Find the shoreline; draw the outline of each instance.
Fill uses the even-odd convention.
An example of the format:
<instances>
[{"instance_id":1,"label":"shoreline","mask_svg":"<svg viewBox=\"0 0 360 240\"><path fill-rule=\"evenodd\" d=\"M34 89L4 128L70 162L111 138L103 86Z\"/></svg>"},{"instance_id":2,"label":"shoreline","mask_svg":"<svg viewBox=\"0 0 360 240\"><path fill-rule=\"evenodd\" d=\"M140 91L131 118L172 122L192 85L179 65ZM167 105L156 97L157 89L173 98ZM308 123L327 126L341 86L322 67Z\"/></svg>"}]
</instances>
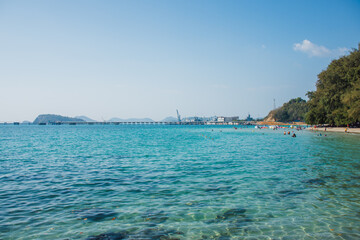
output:
<instances>
[{"instance_id":1,"label":"shoreline","mask_svg":"<svg viewBox=\"0 0 360 240\"><path fill-rule=\"evenodd\" d=\"M279 122L275 122L259 121L261 122L257 122L253 125L270 125L268 126L272 125L287 126L300 126L309 125L304 122L295 122L289 123Z\"/></svg>"},{"instance_id":2,"label":"shoreline","mask_svg":"<svg viewBox=\"0 0 360 240\"><path fill-rule=\"evenodd\" d=\"M351 133L360 134L360 128L354 128L338 127L322 127L318 128L310 127L306 129L312 131L320 131L329 132L346 133L345 130L346 129L347 129L347 133Z\"/></svg>"}]
</instances>

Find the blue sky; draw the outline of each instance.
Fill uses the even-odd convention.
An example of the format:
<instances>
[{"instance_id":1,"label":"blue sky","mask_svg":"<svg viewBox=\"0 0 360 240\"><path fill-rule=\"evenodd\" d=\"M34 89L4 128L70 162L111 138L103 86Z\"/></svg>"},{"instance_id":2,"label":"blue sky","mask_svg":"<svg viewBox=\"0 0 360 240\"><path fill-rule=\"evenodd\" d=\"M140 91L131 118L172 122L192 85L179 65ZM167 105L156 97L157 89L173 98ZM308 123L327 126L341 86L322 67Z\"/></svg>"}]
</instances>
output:
<instances>
[{"instance_id":1,"label":"blue sky","mask_svg":"<svg viewBox=\"0 0 360 240\"><path fill-rule=\"evenodd\" d=\"M307 91L314 90L317 76L334 59L357 47L360 40L360 1L213 1L207 0L181 1L20 1L0 1L0 121L11 121L34 120L38 114L51 113L69 116L84 115L99 120L112 118L149 117L157 120L176 115L176 108L184 116L208 116L219 115L244 117L249 113L256 117L264 117L273 107L273 98L278 106L295 97L304 97Z\"/></svg>"}]
</instances>

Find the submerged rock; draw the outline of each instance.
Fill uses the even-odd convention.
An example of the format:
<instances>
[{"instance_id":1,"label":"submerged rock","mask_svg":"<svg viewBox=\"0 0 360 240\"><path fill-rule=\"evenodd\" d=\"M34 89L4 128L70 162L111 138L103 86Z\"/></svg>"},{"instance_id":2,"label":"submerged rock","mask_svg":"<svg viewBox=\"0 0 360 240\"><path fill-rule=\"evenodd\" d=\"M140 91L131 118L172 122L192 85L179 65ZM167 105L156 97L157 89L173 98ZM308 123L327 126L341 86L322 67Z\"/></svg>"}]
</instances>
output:
<instances>
[{"instance_id":1,"label":"submerged rock","mask_svg":"<svg viewBox=\"0 0 360 240\"><path fill-rule=\"evenodd\" d=\"M246 209L240 208L235 208L237 209L232 209L228 210L222 214L221 215L217 215L216 219L227 220L231 218L238 217L245 217L245 215Z\"/></svg>"},{"instance_id":2,"label":"submerged rock","mask_svg":"<svg viewBox=\"0 0 360 240\"><path fill-rule=\"evenodd\" d=\"M212 236L209 238L214 239L224 239L231 238L231 236L236 235L237 235L241 229L249 224L252 220L246 213L247 210L243 208L235 208L225 211L223 214L217 215L216 219L212 221L212 223L216 223L227 224L226 228L223 229L223 231L220 231L220 236Z\"/></svg>"},{"instance_id":3,"label":"submerged rock","mask_svg":"<svg viewBox=\"0 0 360 240\"><path fill-rule=\"evenodd\" d=\"M145 222L153 223L158 224L165 222L168 218L164 211L157 211L149 210L143 214L142 217L144 218Z\"/></svg>"},{"instance_id":4,"label":"submerged rock","mask_svg":"<svg viewBox=\"0 0 360 240\"><path fill-rule=\"evenodd\" d=\"M172 235L180 235L183 233L178 232L161 229L155 228L149 228L140 231L137 233L133 235L129 236L129 239L140 239L163 240L173 240L180 239L175 236Z\"/></svg>"},{"instance_id":5,"label":"submerged rock","mask_svg":"<svg viewBox=\"0 0 360 240\"><path fill-rule=\"evenodd\" d=\"M86 239L87 240L117 240L126 239L128 235L127 236L127 232L120 232L118 233L106 233L95 236L91 236Z\"/></svg>"},{"instance_id":6,"label":"submerged rock","mask_svg":"<svg viewBox=\"0 0 360 240\"><path fill-rule=\"evenodd\" d=\"M303 193L303 191L291 190L284 190L277 192L281 195L279 196L286 197L291 196L295 196Z\"/></svg>"},{"instance_id":7,"label":"submerged rock","mask_svg":"<svg viewBox=\"0 0 360 240\"><path fill-rule=\"evenodd\" d=\"M77 218L85 219L88 221L92 221L97 222L95 221L109 220L113 218L119 216L117 215L119 214L114 211L108 209L104 209L94 208L92 209L86 209L74 211L74 213L79 217Z\"/></svg>"},{"instance_id":8,"label":"submerged rock","mask_svg":"<svg viewBox=\"0 0 360 240\"><path fill-rule=\"evenodd\" d=\"M224 193L232 194L236 192L237 191L232 188L234 187L228 186L210 186L204 189L205 193L206 192L223 194Z\"/></svg>"},{"instance_id":9,"label":"submerged rock","mask_svg":"<svg viewBox=\"0 0 360 240\"><path fill-rule=\"evenodd\" d=\"M308 184L320 185L324 185L326 182L323 180L319 178L313 178L315 179L311 179L304 181L304 182Z\"/></svg>"},{"instance_id":10,"label":"submerged rock","mask_svg":"<svg viewBox=\"0 0 360 240\"><path fill-rule=\"evenodd\" d=\"M140 240L179 240L179 235L183 235L183 233L178 231L172 230L167 230L160 228L145 228L145 229L138 231L133 232L123 231L115 233L106 233L94 236L90 236L85 240L119 240L124 239L133 240L137 239Z\"/></svg>"}]
</instances>

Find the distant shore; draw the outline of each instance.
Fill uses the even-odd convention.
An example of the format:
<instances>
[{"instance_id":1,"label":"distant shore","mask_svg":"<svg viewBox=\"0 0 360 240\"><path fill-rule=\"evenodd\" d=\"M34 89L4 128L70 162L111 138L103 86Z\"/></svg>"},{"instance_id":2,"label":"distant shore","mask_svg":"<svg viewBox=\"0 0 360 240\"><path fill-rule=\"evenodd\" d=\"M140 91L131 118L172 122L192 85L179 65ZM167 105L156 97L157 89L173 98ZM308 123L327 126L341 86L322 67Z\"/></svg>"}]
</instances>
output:
<instances>
[{"instance_id":1,"label":"distant shore","mask_svg":"<svg viewBox=\"0 0 360 240\"><path fill-rule=\"evenodd\" d=\"M318 128L310 127L312 128L307 128L308 130L319 131L334 132L345 133L345 129L347 129L347 133L353 133L360 134L360 128L354 128L338 127L322 127Z\"/></svg>"}]
</instances>

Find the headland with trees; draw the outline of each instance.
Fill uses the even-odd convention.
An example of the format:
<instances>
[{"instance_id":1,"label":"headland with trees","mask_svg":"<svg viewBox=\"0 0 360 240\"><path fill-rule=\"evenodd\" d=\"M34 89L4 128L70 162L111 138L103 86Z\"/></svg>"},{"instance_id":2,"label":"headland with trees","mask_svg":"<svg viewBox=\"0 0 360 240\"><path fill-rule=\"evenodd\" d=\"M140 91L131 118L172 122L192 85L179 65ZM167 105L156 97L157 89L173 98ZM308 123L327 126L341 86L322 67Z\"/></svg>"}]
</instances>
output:
<instances>
[{"instance_id":1,"label":"headland with trees","mask_svg":"<svg viewBox=\"0 0 360 240\"><path fill-rule=\"evenodd\" d=\"M316 90L307 92L308 101L298 98L292 99L281 107L271 111L265 119L265 121L286 122L294 122L298 121L313 125L324 125L342 127L340 126L360 127L360 43L357 49L352 49L348 55L339 58L332 61L325 70L318 75L318 79L316 83Z\"/></svg>"}]
</instances>

